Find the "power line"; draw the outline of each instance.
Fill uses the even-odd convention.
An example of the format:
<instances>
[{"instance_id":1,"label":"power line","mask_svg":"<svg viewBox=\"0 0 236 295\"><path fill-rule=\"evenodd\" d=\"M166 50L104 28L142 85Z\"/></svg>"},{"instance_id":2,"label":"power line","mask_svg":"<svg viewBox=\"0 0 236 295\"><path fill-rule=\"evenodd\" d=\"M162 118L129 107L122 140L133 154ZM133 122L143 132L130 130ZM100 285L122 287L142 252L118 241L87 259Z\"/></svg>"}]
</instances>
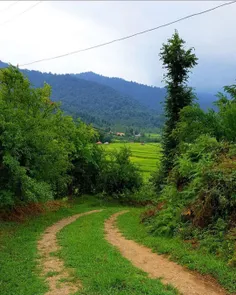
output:
<instances>
[{"instance_id":1,"label":"power line","mask_svg":"<svg viewBox=\"0 0 236 295\"><path fill-rule=\"evenodd\" d=\"M42 2L44 1L40 1L35 4L31 6L22 12L18 14L17 14L11 19L7 20L4 22L0 24L0 26L5 25L5 24L10 22L14 20L16 18L22 15L32 9L38 5Z\"/></svg>"},{"instance_id":2,"label":"power line","mask_svg":"<svg viewBox=\"0 0 236 295\"><path fill-rule=\"evenodd\" d=\"M45 61L53 60L78 53L94 49L108 45L117 42L121 41L140 35L156 30L161 28L166 27L181 21L200 15L204 14L223 7L226 6L236 3L236 0L235 0L228 3L225 3L206 10L196 13L180 18L176 20L153 28L138 32L134 34L130 35L107 42L90 47L78 50L64 54L52 57L42 59L27 63L21 65L19 66L24 66L33 64Z\"/></svg>"},{"instance_id":3,"label":"power line","mask_svg":"<svg viewBox=\"0 0 236 295\"><path fill-rule=\"evenodd\" d=\"M12 3L6 7L0 10L0 12L1 12L5 11L9 9L13 6L19 2L21 1L16 1Z\"/></svg>"}]
</instances>

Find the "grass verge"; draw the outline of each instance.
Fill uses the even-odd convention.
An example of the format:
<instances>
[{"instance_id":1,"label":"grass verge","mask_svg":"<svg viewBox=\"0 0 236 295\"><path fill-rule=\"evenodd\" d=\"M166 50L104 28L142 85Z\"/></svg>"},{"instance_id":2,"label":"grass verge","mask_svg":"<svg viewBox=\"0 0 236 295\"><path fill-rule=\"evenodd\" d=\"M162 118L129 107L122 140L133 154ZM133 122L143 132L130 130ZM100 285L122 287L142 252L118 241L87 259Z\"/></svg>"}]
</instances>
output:
<instances>
[{"instance_id":1,"label":"grass verge","mask_svg":"<svg viewBox=\"0 0 236 295\"><path fill-rule=\"evenodd\" d=\"M216 278L221 285L227 289L230 293L236 293L236 269L228 266L222 261L213 255L207 254L200 250L193 250L191 246L177 238L155 237L148 234L147 229L142 223L141 225L139 217L142 210L138 209L133 210L131 209L129 213L119 216L118 221L118 226L121 231L124 235L126 237L134 240L153 249L153 251L162 254L170 254L170 259L179 263L180 264L185 266L191 270L196 270L202 274L209 274Z\"/></svg>"}]
</instances>

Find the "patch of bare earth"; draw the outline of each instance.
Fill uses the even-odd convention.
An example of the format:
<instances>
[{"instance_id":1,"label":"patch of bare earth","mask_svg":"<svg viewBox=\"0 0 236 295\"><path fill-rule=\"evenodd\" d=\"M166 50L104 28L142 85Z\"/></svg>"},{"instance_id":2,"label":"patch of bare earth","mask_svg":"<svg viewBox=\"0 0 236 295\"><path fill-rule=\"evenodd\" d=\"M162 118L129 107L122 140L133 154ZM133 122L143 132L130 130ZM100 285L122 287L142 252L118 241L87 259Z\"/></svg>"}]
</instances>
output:
<instances>
[{"instance_id":1,"label":"patch of bare earth","mask_svg":"<svg viewBox=\"0 0 236 295\"><path fill-rule=\"evenodd\" d=\"M131 240L128 240L120 233L115 224L118 216L128 212L129 211L121 211L111 216L105 223L105 236L109 243L110 243L118 248L123 256L130 261L135 266L147 273L152 278L160 278L164 284L170 284L176 288L181 294L188 295L227 295L226 291L222 289L213 278L207 276L205 277L195 272L190 271L165 257L152 252L152 250Z\"/></svg>"},{"instance_id":2,"label":"patch of bare earth","mask_svg":"<svg viewBox=\"0 0 236 295\"><path fill-rule=\"evenodd\" d=\"M83 216L102 211L103 210L93 210L85 213L77 214L67 218L65 218L54 224L46 229L38 243L38 251L40 256L39 263L42 270L42 275L46 277L46 280L49 286L49 291L44 295L67 295L72 294L78 291L82 286L79 281L71 281L71 270L65 268L63 260L60 259L54 255L55 256L51 255L61 249L57 242L56 236L59 231L66 226L73 222L77 219Z\"/></svg>"}]
</instances>

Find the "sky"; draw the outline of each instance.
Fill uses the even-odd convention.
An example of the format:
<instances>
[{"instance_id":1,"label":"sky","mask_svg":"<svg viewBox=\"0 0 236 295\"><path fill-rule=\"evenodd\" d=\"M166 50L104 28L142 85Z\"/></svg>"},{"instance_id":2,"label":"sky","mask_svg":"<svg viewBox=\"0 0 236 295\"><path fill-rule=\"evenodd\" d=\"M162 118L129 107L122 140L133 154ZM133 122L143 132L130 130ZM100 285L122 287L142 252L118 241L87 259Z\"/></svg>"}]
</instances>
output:
<instances>
[{"instance_id":1,"label":"sky","mask_svg":"<svg viewBox=\"0 0 236 295\"><path fill-rule=\"evenodd\" d=\"M85 48L148 29L209 8L225 3L227 1L41 1L39 5L19 16L16 16L40 1L0 1L0 36L1 40L0 55L0 61L21 65L39 59L50 57ZM162 87L164 85L162 80L163 74L162 64L159 58L160 48L174 32L175 28L186 42L186 47L195 47L195 53L199 59L198 65L194 68L190 78L190 84L200 90L211 92L217 90L223 86L235 83L236 75L236 3L203 15L195 17L161 29L120 42L96 49L53 60L22 67L43 72L62 73L77 73L89 71L111 77L120 77L130 81L134 81L144 84Z\"/></svg>"}]
</instances>

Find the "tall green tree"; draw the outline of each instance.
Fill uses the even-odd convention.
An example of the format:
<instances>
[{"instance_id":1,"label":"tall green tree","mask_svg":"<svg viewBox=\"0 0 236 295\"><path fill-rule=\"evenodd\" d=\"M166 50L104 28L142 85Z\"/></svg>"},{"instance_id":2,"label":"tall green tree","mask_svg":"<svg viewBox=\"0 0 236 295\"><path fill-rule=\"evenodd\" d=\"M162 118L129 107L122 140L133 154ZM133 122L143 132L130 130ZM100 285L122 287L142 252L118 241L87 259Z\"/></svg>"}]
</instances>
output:
<instances>
[{"instance_id":1,"label":"tall green tree","mask_svg":"<svg viewBox=\"0 0 236 295\"><path fill-rule=\"evenodd\" d=\"M164 80L166 84L167 92L165 103L165 110L166 122L164 127L163 140L164 156L162 166L163 167L162 172L163 176L166 176L173 166L173 162L178 144L177 140L172 136L172 132L176 127L177 122L179 121L180 111L186 106L190 105L193 101L194 95L191 88L187 84L190 70L197 64L197 57L193 52L194 48L185 49L185 41L181 38L176 30L171 39L168 39L167 43L163 45L160 54L160 58L163 63L163 68L167 71L164 75Z\"/></svg>"},{"instance_id":2,"label":"tall green tree","mask_svg":"<svg viewBox=\"0 0 236 295\"><path fill-rule=\"evenodd\" d=\"M0 210L32 202L38 202L60 197L65 196L76 189L80 192L90 192L97 183L96 172L101 161L102 155L94 144L96 136L95 130L80 121L76 121L71 117L66 115L60 110L59 106L50 100L51 90L50 86L46 84L41 88L36 88L32 87L28 79L23 76L19 69L9 66L8 68L0 70Z\"/></svg>"},{"instance_id":3,"label":"tall green tree","mask_svg":"<svg viewBox=\"0 0 236 295\"><path fill-rule=\"evenodd\" d=\"M61 111L59 106L50 100L51 88L46 84L41 88L32 87L28 79L24 77L17 67L10 66L5 69L0 69L0 212L11 209L16 206L36 202L42 202L65 196L79 195L83 193L93 193L102 191L117 192L117 187L122 186L117 193L122 193L124 189L131 190L140 186L140 176L135 167L129 161L129 153L118 153L114 162L109 161L101 148L95 144L98 134L92 126L88 126L80 120L74 120L71 116L67 116Z\"/></svg>"}]
</instances>

